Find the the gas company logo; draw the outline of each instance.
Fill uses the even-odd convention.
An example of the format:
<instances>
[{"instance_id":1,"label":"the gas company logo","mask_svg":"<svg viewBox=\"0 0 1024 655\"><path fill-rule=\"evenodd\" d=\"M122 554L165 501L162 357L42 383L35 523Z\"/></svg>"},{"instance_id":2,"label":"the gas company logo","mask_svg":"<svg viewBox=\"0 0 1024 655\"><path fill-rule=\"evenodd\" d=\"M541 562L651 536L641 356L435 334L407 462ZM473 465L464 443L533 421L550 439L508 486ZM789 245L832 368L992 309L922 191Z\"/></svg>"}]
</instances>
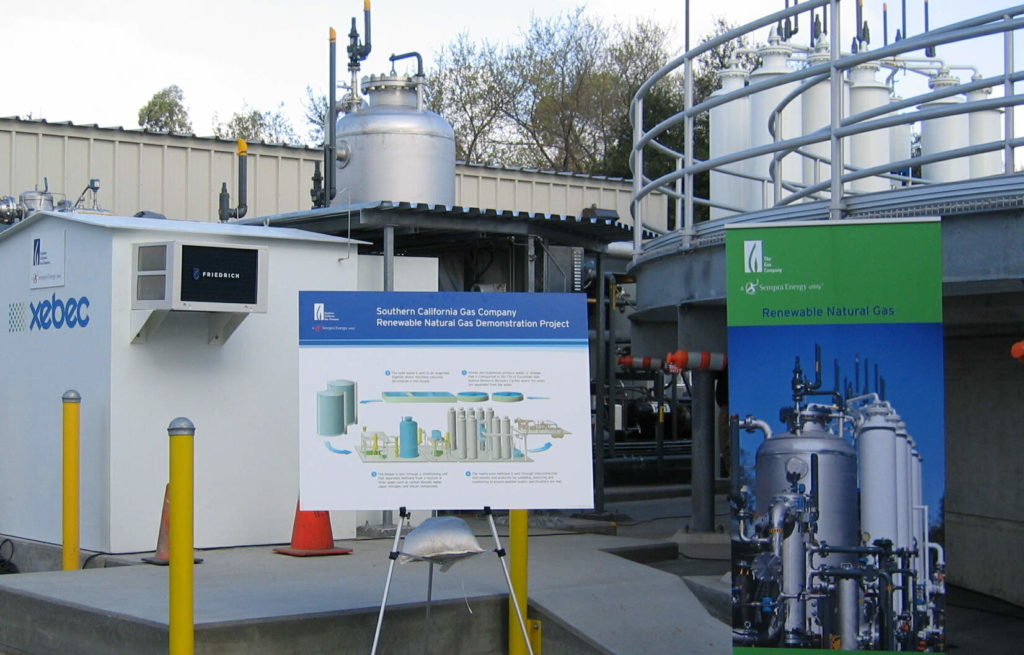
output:
<instances>
[{"instance_id":1,"label":"the gas company logo","mask_svg":"<svg viewBox=\"0 0 1024 655\"><path fill-rule=\"evenodd\" d=\"M42 238L33 238L33 249L32 262L33 266L47 265L48 261L42 249Z\"/></svg>"},{"instance_id":2,"label":"the gas company logo","mask_svg":"<svg viewBox=\"0 0 1024 655\"><path fill-rule=\"evenodd\" d=\"M312 302L310 306L312 317L312 323L309 327L314 333L347 331L353 328L343 325L336 325L342 321L339 316L328 308L327 303L323 302Z\"/></svg>"},{"instance_id":3,"label":"the gas company logo","mask_svg":"<svg viewBox=\"0 0 1024 655\"><path fill-rule=\"evenodd\" d=\"M340 320L335 313L327 309L326 304L327 303L319 302L312 303L313 321L324 322L336 322Z\"/></svg>"},{"instance_id":4,"label":"the gas company logo","mask_svg":"<svg viewBox=\"0 0 1024 655\"><path fill-rule=\"evenodd\" d=\"M783 273L782 268L775 266L770 256L765 253L764 244L763 240L747 240L743 242L743 261L744 273L756 274L767 273Z\"/></svg>"},{"instance_id":5,"label":"the gas company logo","mask_svg":"<svg viewBox=\"0 0 1024 655\"><path fill-rule=\"evenodd\" d=\"M8 308L9 332L40 331L81 328L87 327L91 321L90 314L91 302L87 296L59 298L53 293L50 298L44 299L38 302L12 303Z\"/></svg>"},{"instance_id":6,"label":"the gas company logo","mask_svg":"<svg viewBox=\"0 0 1024 655\"><path fill-rule=\"evenodd\" d=\"M754 241L743 241L744 253L744 273L758 273L763 272L763 241L758 240Z\"/></svg>"}]
</instances>

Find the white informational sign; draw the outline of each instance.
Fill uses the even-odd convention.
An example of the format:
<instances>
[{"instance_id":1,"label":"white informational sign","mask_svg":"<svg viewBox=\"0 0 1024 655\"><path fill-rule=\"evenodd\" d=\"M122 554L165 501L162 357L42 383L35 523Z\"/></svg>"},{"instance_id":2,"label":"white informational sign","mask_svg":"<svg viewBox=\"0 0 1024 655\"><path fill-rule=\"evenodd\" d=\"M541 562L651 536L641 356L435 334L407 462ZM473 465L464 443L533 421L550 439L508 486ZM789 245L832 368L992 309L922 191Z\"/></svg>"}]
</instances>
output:
<instances>
[{"instance_id":1,"label":"white informational sign","mask_svg":"<svg viewBox=\"0 0 1024 655\"><path fill-rule=\"evenodd\" d=\"M585 296L579 294L299 292L300 378L300 496L303 509L327 510L426 509L474 509L591 508L593 498L588 343Z\"/></svg>"},{"instance_id":2,"label":"white informational sign","mask_svg":"<svg viewBox=\"0 0 1024 655\"><path fill-rule=\"evenodd\" d=\"M32 245L29 288L33 289L64 286L65 252L66 231L62 229L37 233L32 239Z\"/></svg>"}]
</instances>

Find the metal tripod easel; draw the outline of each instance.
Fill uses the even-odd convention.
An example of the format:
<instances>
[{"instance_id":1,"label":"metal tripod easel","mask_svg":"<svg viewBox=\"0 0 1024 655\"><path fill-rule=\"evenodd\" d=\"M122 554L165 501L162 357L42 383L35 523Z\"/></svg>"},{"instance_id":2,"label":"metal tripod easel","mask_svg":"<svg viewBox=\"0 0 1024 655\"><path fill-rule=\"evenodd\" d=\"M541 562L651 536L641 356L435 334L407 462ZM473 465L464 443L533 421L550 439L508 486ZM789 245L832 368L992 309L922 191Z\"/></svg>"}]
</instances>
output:
<instances>
[{"instance_id":1,"label":"metal tripod easel","mask_svg":"<svg viewBox=\"0 0 1024 655\"><path fill-rule=\"evenodd\" d=\"M516 596L505 560L506 552L502 546L490 507L485 507L484 512L487 517L495 545L493 551L497 554L509 591L510 601L515 609L518 620L529 654L534 655L523 615ZM384 588L382 601L377 620L371 655L376 655L395 562L400 555L399 544L402 538L402 527L410 514L404 506L399 509L400 518L396 530L392 549L389 553L389 566ZM433 562L430 562L430 568L428 576L428 589L427 610L429 614L432 590L433 572Z\"/></svg>"}]
</instances>

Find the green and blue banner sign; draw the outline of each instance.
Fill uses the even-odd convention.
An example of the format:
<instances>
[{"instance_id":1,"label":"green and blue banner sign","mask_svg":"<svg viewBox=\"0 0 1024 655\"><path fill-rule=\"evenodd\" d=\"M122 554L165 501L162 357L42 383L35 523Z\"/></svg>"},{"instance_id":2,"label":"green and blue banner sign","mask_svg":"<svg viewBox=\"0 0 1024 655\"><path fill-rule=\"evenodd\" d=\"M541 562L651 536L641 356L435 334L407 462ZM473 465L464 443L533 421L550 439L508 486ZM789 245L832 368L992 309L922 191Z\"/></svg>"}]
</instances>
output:
<instances>
[{"instance_id":1,"label":"green and blue banner sign","mask_svg":"<svg viewBox=\"0 0 1024 655\"><path fill-rule=\"evenodd\" d=\"M944 485L942 282L941 224L936 219L896 221L836 221L729 227L726 240L729 343L729 412L733 419L734 479L732 539L734 654L776 655L796 649L811 652L846 650L893 652L944 649L944 574L940 542Z\"/></svg>"}]
</instances>

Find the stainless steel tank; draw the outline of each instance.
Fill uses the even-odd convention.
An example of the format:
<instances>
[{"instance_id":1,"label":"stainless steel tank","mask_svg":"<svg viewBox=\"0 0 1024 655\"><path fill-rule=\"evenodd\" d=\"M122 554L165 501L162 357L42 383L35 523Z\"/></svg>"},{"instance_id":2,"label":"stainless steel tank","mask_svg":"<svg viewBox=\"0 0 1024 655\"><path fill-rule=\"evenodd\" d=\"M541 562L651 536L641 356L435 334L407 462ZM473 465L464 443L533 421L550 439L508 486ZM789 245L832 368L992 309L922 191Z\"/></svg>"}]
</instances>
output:
<instances>
[{"instance_id":1,"label":"stainless steel tank","mask_svg":"<svg viewBox=\"0 0 1024 655\"><path fill-rule=\"evenodd\" d=\"M812 490L812 455L817 455L817 484L819 513L815 538L832 546L857 546L860 542L857 495L857 457L855 449L842 438L827 430L828 408L811 405L800 413L797 431L776 434L762 443L756 454L756 470L755 492L757 513L764 513L768 511L775 496L788 493L793 481L803 486L809 495ZM843 561L846 557L830 558L828 562Z\"/></svg>"},{"instance_id":2,"label":"stainless steel tank","mask_svg":"<svg viewBox=\"0 0 1024 655\"><path fill-rule=\"evenodd\" d=\"M337 167L337 193L331 205L344 205L363 202L398 201L444 205L455 205L455 151L454 130L446 120L423 107L424 78L420 76L388 75L372 76L363 79L361 88L368 101L342 116L336 123Z\"/></svg>"},{"instance_id":3,"label":"stainless steel tank","mask_svg":"<svg viewBox=\"0 0 1024 655\"><path fill-rule=\"evenodd\" d=\"M55 207L53 193L46 191L30 190L32 191L25 191L20 194L20 203L26 210L26 215L39 211L53 211Z\"/></svg>"}]
</instances>

